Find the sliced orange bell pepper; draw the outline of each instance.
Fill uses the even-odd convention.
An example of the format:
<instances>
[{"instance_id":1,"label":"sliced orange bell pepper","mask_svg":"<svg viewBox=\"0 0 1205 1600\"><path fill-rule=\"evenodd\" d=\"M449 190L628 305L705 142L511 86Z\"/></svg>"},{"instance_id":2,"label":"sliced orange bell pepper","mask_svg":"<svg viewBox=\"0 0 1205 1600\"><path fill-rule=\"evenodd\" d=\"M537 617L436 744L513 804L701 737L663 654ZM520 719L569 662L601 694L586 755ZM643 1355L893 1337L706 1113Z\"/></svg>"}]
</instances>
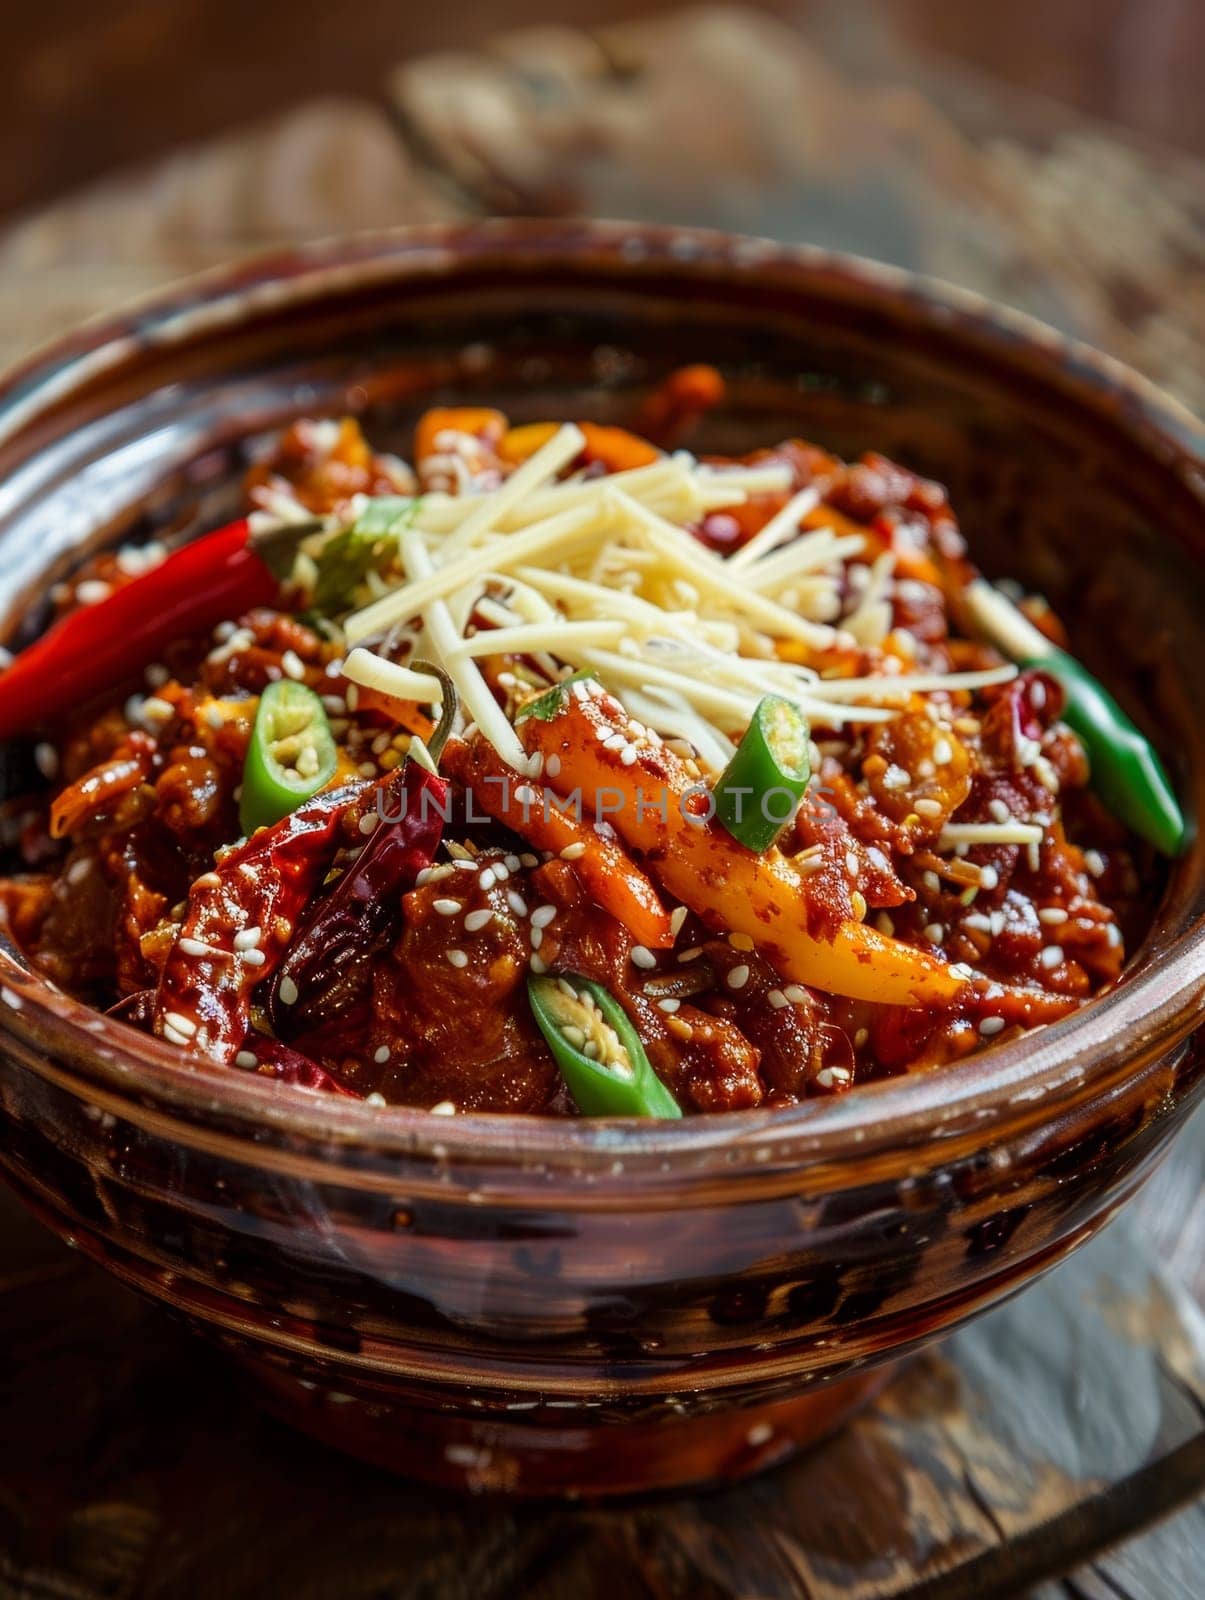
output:
<instances>
[{"instance_id":1,"label":"sliced orange bell pepper","mask_svg":"<svg viewBox=\"0 0 1205 1600\"><path fill-rule=\"evenodd\" d=\"M591 823L561 810L535 786L507 767L486 740L478 736L467 742L450 740L441 757L441 769L471 792L474 807L502 822L538 850L562 854L567 848L574 868L588 892L600 906L626 928L637 942L651 948L668 948L675 942L670 918L653 885L617 842L597 833ZM524 804L521 792L526 784L538 797Z\"/></svg>"},{"instance_id":2,"label":"sliced orange bell pepper","mask_svg":"<svg viewBox=\"0 0 1205 1600\"><path fill-rule=\"evenodd\" d=\"M676 756L663 747L637 745L637 761L625 766L623 749L606 749L603 742L623 733L629 719L618 702L604 692L582 698L567 694L563 707L547 720L529 716L520 726L526 749L543 754L548 781L564 796L580 788L585 803L604 812L624 842L640 856L658 882L716 931L744 933L783 978L854 999L900 1005L948 1006L963 989L963 981L938 957L886 936L860 922L844 923L833 940L815 937L807 931L806 883L775 847L759 855L741 845L718 824L693 808L707 802Z\"/></svg>"},{"instance_id":3,"label":"sliced orange bell pepper","mask_svg":"<svg viewBox=\"0 0 1205 1600\"><path fill-rule=\"evenodd\" d=\"M578 423L587 441L580 455L583 463L599 462L610 472L623 471L649 464L659 459L661 454L652 444L623 428L583 421ZM553 421L528 424L510 429L500 443L498 452L503 460L513 465L519 465L552 438L560 425Z\"/></svg>"},{"instance_id":4,"label":"sliced orange bell pepper","mask_svg":"<svg viewBox=\"0 0 1205 1600\"><path fill-rule=\"evenodd\" d=\"M424 413L416 424L414 451L416 463L439 453L435 442L440 432L451 431L471 435L496 449L508 430L508 418L501 412L492 408L470 407L435 407Z\"/></svg>"}]
</instances>

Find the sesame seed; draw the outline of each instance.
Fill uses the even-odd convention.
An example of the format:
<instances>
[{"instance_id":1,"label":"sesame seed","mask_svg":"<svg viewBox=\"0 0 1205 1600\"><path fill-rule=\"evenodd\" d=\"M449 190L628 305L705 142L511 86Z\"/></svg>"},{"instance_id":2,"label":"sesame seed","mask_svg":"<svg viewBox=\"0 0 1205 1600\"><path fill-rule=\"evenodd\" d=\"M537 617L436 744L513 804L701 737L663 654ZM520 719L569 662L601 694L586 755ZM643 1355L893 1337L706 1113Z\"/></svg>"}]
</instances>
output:
<instances>
[{"instance_id":1,"label":"sesame seed","mask_svg":"<svg viewBox=\"0 0 1205 1600\"><path fill-rule=\"evenodd\" d=\"M647 948L638 944L633 946L630 954L631 960L637 967L646 970L653 969L656 965L656 958Z\"/></svg>"},{"instance_id":2,"label":"sesame seed","mask_svg":"<svg viewBox=\"0 0 1205 1600\"><path fill-rule=\"evenodd\" d=\"M586 852L587 846L584 841L577 841L565 847L560 852L560 858L567 861L579 860Z\"/></svg>"},{"instance_id":3,"label":"sesame seed","mask_svg":"<svg viewBox=\"0 0 1205 1600\"><path fill-rule=\"evenodd\" d=\"M808 997L803 987L795 983L784 988L783 992L788 1001L797 1004L806 1004Z\"/></svg>"},{"instance_id":4,"label":"sesame seed","mask_svg":"<svg viewBox=\"0 0 1205 1600\"><path fill-rule=\"evenodd\" d=\"M688 908L684 906L678 906L670 915L670 931L675 938L680 933L688 914Z\"/></svg>"},{"instance_id":5,"label":"sesame seed","mask_svg":"<svg viewBox=\"0 0 1205 1600\"><path fill-rule=\"evenodd\" d=\"M979 1024L978 1031L982 1037L991 1037L1003 1030L1006 1021L1000 1016L990 1016L982 1019Z\"/></svg>"},{"instance_id":6,"label":"sesame seed","mask_svg":"<svg viewBox=\"0 0 1205 1600\"><path fill-rule=\"evenodd\" d=\"M1062 963L1064 959L1064 952L1061 946L1057 944L1052 944L1043 949L1039 958L1042 966L1047 969L1053 969Z\"/></svg>"},{"instance_id":7,"label":"sesame seed","mask_svg":"<svg viewBox=\"0 0 1205 1600\"><path fill-rule=\"evenodd\" d=\"M728 973L726 979L728 987L734 990L738 990L744 987L748 981L750 974L750 969L746 964L741 964L732 968Z\"/></svg>"},{"instance_id":8,"label":"sesame seed","mask_svg":"<svg viewBox=\"0 0 1205 1600\"><path fill-rule=\"evenodd\" d=\"M893 919L884 911L878 914L875 925L879 931L889 938L894 936L895 929Z\"/></svg>"},{"instance_id":9,"label":"sesame seed","mask_svg":"<svg viewBox=\"0 0 1205 1600\"><path fill-rule=\"evenodd\" d=\"M744 952L752 952L754 948L753 940L746 934L738 932L729 934L727 941L731 948Z\"/></svg>"},{"instance_id":10,"label":"sesame seed","mask_svg":"<svg viewBox=\"0 0 1205 1600\"><path fill-rule=\"evenodd\" d=\"M926 925L923 930L924 937L934 944L942 944L945 933L944 925L939 922L933 922Z\"/></svg>"},{"instance_id":11,"label":"sesame seed","mask_svg":"<svg viewBox=\"0 0 1205 1600\"><path fill-rule=\"evenodd\" d=\"M258 926L252 926L236 933L233 940L233 946L236 951L245 952L256 948L262 940L262 928Z\"/></svg>"},{"instance_id":12,"label":"sesame seed","mask_svg":"<svg viewBox=\"0 0 1205 1600\"><path fill-rule=\"evenodd\" d=\"M528 908L525 899L513 888L506 891L507 904L517 917L525 917L528 913Z\"/></svg>"},{"instance_id":13,"label":"sesame seed","mask_svg":"<svg viewBox=\"0 0 1205 1600\"><path fill-rule=\"evenodd\" d=\"M914 810L920 815L931 817L936 817L942 815L943 808L939 801L930 797L920 797L914 803Z\"/></svg>"},{"instance_id":14,"label":"sesame seed","mask_svg":"<svg viewBox=\"0 0 1205 1600\"><path fill-rule=\"evenodd\" d=\"M460 913L463 908L462 902L450 898L442 897L436 899L433 903L433 909L439 914L445 916L454 916Z\"/></svg>"},{"instance_id":15,"label":"sesame seed","mask_svg":"<svg viewBox=\"0 0 1205 1600\"><path fill-rule=\"evenodd\" d=\"M76 596L82 605L87 606L98 604L108 598L112 592L111 585L101 580L89 579L78 584L76 588Z\"/></svg>"},{"instance_id":16,"label":"sesame seed","mask_svg":"<svg viewBox=\"0 0 1205 1600\"><path fill-rule=\"evenodd\" d=\"M258 1059L252 1051L246 1050L239 1050L235 1057L235 1065L244 1069L255 1069L258 1065Z\"/></svg>"},{"instance_id":17,"label":"sesame seed","mask_svg":"<svg viewBox=\"0 0 1205 1600\"><path fill-rule=\"evenodd\" d=\"M1010 819L1010 813L1007 805L1001 798L994 798L989 802L988 810L992 820L999 824L1007 823Z\"/></svg>"},{"instance_id":18,"label":"sesame seed","mask_svg":"<svg viewBox=\"0 0 1205 1600\"><path fill-rule=\"evenodd\" d=\"M860 1027L855 1033L853 1042L855 1047L859 1049L864 1047L868 1042L869 1038L869 1030L865 1027Z\"/></svg>"},{"instance_id":19,"label":"sesame seed","mask_svg":"<svg viewBox=\"0 0 1205 1600\"><path fill-rule=\"evenodd\" d=\"M549 904L544 904L531 913L531 923L534 929L542 929L548 926L555 918L557 914L557 906Z\"/></svg>"},{"instance_id":20,"label":"sesame seed","mask_svg":"<svg viewBox=\"0 0 1205 1600\"><path fill-rule=\"evenodd\" d=\"M72 862L64 875L67 882L74 885L82 881L92 871L92 857L83 857Z\"/></svg>"},{"instance_id":21,"label":"sesame seed","mask_svg":"<svg viewBox=\"0 0 1205 1600\"><path fill-rule=\"evenodd\" d=\"M1092 876L1098 878L1104 875L1106 868L1106 864L1102 855L1093 848L1084 852L1085 865Z\"/></svg>"},{"instance_id":22,"label":"sesame seed","mask_svg":"<svg viewBox=\"0 0 1205 1600\"><path fill-rule=\"evenodd\" d=\"M699 958L703 953L702 947L692 947L678 954L677 959L680 964L687 964Z\"/></svg>"},{"instance_id":23,"label":"sesame seed","mask_svg":"<svg viewBox=\"0 0 1205 1600\"><path fill-rule=\"evenodd\" d=\"M544 935L542 929L537 927L532 927L529 931L529 936L532 949L537 950L541 947Z\"/></svg>"},{"instance_id":24,"label":"sesame seed","mask_svg":"<svg viewBox=\"0 0 1205 1600\"><path fill-rule=\"evenodd\" d=\"M467 967L469 957L463 950L456 948L447 950L446 954L447 960L454 967L460 969Z\"/></svg>"},{"instance_id":25,"label":"sesame seed","mask_svg":"<svg viewBox=\"0 0 1205 1600\"><path fill-rule=\"evenodd\" d=\"M933 746L933 759L937 765L947 765L953 760L953 747L947 739L941 738Z\"/></svg>"},{"instance_id":26,"label":"sesame seed","mask_svg":"<svg viewBox=\"0 0 1205 1600\"><path fill-rule=\"evenodd\" d=\"M530 958L529 963L530 970L538 975L546 973L547 969L547 963L534 951Z\"/></svg>"},{"instance_id":27,"label":"sesame seed","mask_svg":"<svg viewBox=\"0 0 1205 1600\"><path fill-rule=\"evenodd\" d=\"M789 1003L785 995L781 989L776 988L769 990L766 997L772 1008L777 1009L785 1008Z\"/></svg>"},{"instance_id":28,"label":"sesame seed","mask_svg":"<svg viewBox=\"0 0 1205 1600\"><path fill-rule=\"evenodd\" d=\"M464 927L467 932L474 933L483 929L493 920L494 913L492 908L483 908L472 912L464 917Z\"/></svg>"},{"instance_id":29,"label":"sesame seed","mask_svg":"<svg viewBox=\"0 0 1205 1600\"><path fill-rule=\"evenodd\" d=\"M940 880L936 872L927 869L923 874L922 879L923 884L927 891L931 893L939 893L941 888Z\"/></svg>"},{"instance_id":30,"label":"sesame seed","mask_svg":"<svg viewBox=\"0 0 1205 1600\"><path fill-rule=\"evenodd\" d=\"M384 1095L378 1091L374 1091L365 1096L364 1103L377 1108L385 1107L388 1103Z\"/></svg>"},{"instance_id":31,"label":"sesame seed","mask_svg":"<svg viewBox=\"0 0 1205 1600\"><path fill-rule=\"evenodd\" d=\"M1069 920L1069 914L1065 909L1058 907L1046 907L1039 910L1037 914L1040 921L1049 925L1059 925Z\"/></svg>"},{"instance_id":32,"label":"sesame seed","mask_svg":"<svg viewBox=\"0 0 1205 1600\"><path fill-rule=\"evenodd\" d=\"M539 859L535 854L528 852L524 852L519 858L521 866L528 869L535 869L540 863ZM585 847L583 843L583 851Z\"/></svg>"},{"instance_id":33,"label":"sesame seed","mask_svg":"<svg viewBox=\"0 0 1205 1600\"><path fill-rule=\"evenodd\" d=\"M456 1106L451 1100L444 1100L433 1105L430 1109L431 1115L451 1116L456 1114Z\"/></svg>"},{"instance_id":34,"label":"sesame seed","mask_svg":"<svg viewBox=\"0 0 1205 1600\"><path fill-rule=\"evenodd\" d=\"M635 746L631 745L627 745L623 750L620 757L621 764L627 767L633 766L638 758L639 752Z\"/></svg>"},{"instance_id":35,"label":"sesame seed","mask_svg":"<svg viewBox=\"0 0 1205 1600\"><path fill-rule=\"evenodd\" d=\"M680 999L671 997L660 1000L658 1004L660 1010L667 1014L674 1014L679 1010L681 1003Z\"/></svg>"},{"instance_id":36,"label":"sesame seed","mask_svg":"<svg viewBox=\"0 0 1205 1600\"><path fill-rule=\"evenodd\" d=\"M257 968L266 964L267 958L265 952L257 948L252 948L243 952L244 962L249 966Z\"/></svg>"},{"instance_id":37,"label":"sesame seed","mask_svg":"<svg viewBox=\"0 0 1205 1600\"><path fill-rule=\"evenodd\" d=\"M171 1027L186 1037L190 1038L196 1033L197 1023L187 1016L175 1011L167 1011L164 1016L164 1021L166 1025Z\"/></svg>"},{"instance_id":38,"label":"sesame seed","mask_svg":"<svg viewBox=\"0 0 1205 1600\"><path fill-rule=\"evenodd\" d=\"M52 780L58 775L59 763L58 754L54 746L48 742L42 741L35 746L35 762L41 775L48 780Z\"/></svg>"},{"instance_id":39,"label":"sesame seed","mask_svg":"<svg viewBox=\"0 0 1205 1600\"><path fill-rule=\"evenodd\" d=\"M521 864L521 858L516 854L508 854L504 859L504 863L509 873L516 873L520 870Z\"/></svg>"},{"instance_id":40,"label":"sesame seed","mask_svg":"<svg viewBox=\"0 0 1205 1600\"><path fill-rule=\"evenodd\" d=\"M902 790L908 787L912 780L909 772L893 762L887 768L882 777L882 787L890 791Z\"/></svg>"},{"instance_id":41,"label":"sesame seed","mask_svg":"<svg viewBox=\"0 0 1205 1600\"><path fill-rule=\"evenodd\" d=\"M299 991L296 983L289 975L281 976L277 991L278 997L282 1004L289 1006L296 1004L299 997Z\"/></svg>"},{"instance_id":42,"label":"sesame seed","mask_svg":"<svg viewBox=\"0 0 1205 1600\"><path fill-rule=\"evenodd\" d=\"M981 889L989 891L999 886L999 875L997 869L991 865L987 865L980 868L979 885Z\"/></svg>"},{"instance_id":43,"label":"sesame seed","mask_svg":"<svg viewBox=\"0 0 1205 1600\"><path fill-rule=\"evenodd\" d=\"M383 1043L374 1053L373 1059L376 1064L384 1064L390 1059L391 1053L391 1049L389 1045Z\"/></svg>"},{"instance_id":44,"label":"sesame seed","mask_svg":"<svg viewBox=\"0 0 1205 1600\"><path fill-rule=\"evenodd\" d=\"M860 865L859 858L855 852L851 850L846 852L845 859L846 870L851 877L857 877Z\"/></svg>"}]
</instances>

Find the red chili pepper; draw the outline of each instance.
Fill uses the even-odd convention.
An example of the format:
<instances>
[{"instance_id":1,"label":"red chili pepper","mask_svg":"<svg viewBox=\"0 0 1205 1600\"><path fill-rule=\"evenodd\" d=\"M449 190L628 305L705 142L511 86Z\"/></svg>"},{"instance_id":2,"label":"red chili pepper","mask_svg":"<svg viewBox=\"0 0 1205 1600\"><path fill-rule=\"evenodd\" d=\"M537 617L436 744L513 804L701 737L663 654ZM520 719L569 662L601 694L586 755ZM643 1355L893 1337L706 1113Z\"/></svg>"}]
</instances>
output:
<instances>
[{"instance_id":1,"label":"red chili pepper","mask_svg":"<svg viewBox=\"0 0 1205 1600\"><path fill-rule=\"evenodd\" d=\"M248 522L242 518L179 549L152 570L117 589L107 599L68 614L19 656L0 676L0 739L7 739L45 723L109 687L141 672L167 645L182 636L202 632L253 607L272 603L279 595L279 582L248 542Z\"/></svg>"},{"instance_id":2,"label":"red chili pepper","mask_svg":"<svg viewBox=\"0 0 1205 1600\"><path fill-rule=\"evenodd\" d=\"M280 1041L250 1033L241 1048L253 1053L259 1063L258 1074L286 1083L311 1090L360 1099L361 1095L335 1078L320 1065Z\"/></svg>"},{"instance_id":3,"label":"red chili pepper","mask_svg":"<svg viewBox=\"0 0 1205 1600\"><path fill-rule=\"evenodd\" d=\"M447 807L447 783L409 759L389 783L379 788L381 818L360 855L330 890L319 899L299 929L279 967L271 1003L274 1022L281 1030L295 1032L299 1026L326 1021L354 987L351 970L358 957L368 956L390 920L399 916L401 894L412 887L419 872L431 864L440 841ZM281 988L287 979L292 991L286 1001Z\"/></svg>"},{"instance_id":4,"label":"red chili pepper","mask_svg":"<svg viewBox=\"0 0 1205 1600\"><path fill-rule=\"evenodd\" d=\"M240 1048L248 1030L253 989L273 973L292 937L298 919L328 870L345 810L365 792L363 783L321 793L270 828L261 829L193 884L182 929L165 962L155 1000L153 1031L193 1052L227 1065Z\"/></svg>"}]
</instances>

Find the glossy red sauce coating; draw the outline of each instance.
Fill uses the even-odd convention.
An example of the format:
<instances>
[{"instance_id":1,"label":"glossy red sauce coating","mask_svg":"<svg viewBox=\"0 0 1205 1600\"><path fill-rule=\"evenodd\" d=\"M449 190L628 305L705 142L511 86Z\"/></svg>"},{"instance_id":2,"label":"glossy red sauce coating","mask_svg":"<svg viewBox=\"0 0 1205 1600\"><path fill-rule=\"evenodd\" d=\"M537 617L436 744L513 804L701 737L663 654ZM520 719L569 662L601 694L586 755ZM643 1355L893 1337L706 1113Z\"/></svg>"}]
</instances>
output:
<instances>
[{"instance_id":1,"label":"glossy red sauce coating","mask_svg":"<svg viewBox=\"0 0 1205 1600\"><path fill-rule=\"evenodd\" d=\"M49 978L98 1005L147 1023L189 1052L299 1084L425 1106L570 1114L574 1107L525 1001L531 969L579 973L609 988L631 1016L655 1068L688 1113L791 1104L887 1074L926 1070L1069 1011L1118 977L1126 947L1144 928L1156 879L1150 856L1093 799L1083 748L1061 721L1058 685L1036 672L958 699L942 732L919 696L892 721L856 731L815 728L824 805L804 805L780 847L807 870L807 933L821 939L857 921L979 973L950 1009L869 1005L787 983L752 949L681 914L671 947L633 959L634 937L595 897L602 880L467 808L462 785L450 780L448 823L409 832L385 869L386 837L370 844L378 795L406 785L405 733L370 696L357 707L332 644L297 615L260 607L208 638L179 640L149 669L139 702L104 696L48 736L41 755L51 786L3 805L9 874L0 884L8 930ZM720 554L740 548L797 488L815 483L824 499L816 520L865 533L868 555L896 553L891 619L929 669L992 665L991 651L952 632L943 575L964 557L961 535L942 488L874 454L850 466L799 440L752 457L790 465L792 489L704 517L696 536ZM333 787L269 832L238 846L237 791L258 692L287 670L326 697L341 757ZM394 458L373 454L355 424L297 424L248 480L253 507L286 490L312 511L325 512L356 493L409 493L417 476ZM938 851L945 824L1038 813L1052 816L1041 847L994 844ZM652 407L667 439L716 396L705 371ZM820 666L825 674L857 675L873 668L889 642L872 650L844 640ZM471 441L473 474L485 485L505 472L498 426ZM447 467L419 460L417 481L440 486ZM463 775L474 765L462 745L448 768ZM119 576L107 556L89 575ZM241 934L247 949L215 956Z\"/></svg>"}]
</instances>

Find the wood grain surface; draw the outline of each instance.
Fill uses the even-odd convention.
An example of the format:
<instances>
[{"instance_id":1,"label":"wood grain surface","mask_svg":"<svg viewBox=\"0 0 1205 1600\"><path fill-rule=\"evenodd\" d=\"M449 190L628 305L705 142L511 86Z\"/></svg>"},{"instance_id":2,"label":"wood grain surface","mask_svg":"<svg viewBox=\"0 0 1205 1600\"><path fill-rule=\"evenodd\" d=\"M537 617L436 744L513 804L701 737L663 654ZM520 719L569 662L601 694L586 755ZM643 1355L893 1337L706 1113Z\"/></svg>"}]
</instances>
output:
<instances>
[{"instance_id":1,"label":"wood grain surface","mask_svg":"<svg viewBox=\"0 0 1205 1600\"><path fill-rule=\"evenodd\" d=\"M1001 1596L1032 1590L1034 1600L1193 1600L1205 1591L1205 1513L1199 1504L1126 1544L1117 1543L1205 1486L1205 1200L1205 1116L1199 1117L1125 1219L1061 1270L902 1373L872 1409L823 1450L733 1492L595 1511L446 1500L337 1458L261 1417L221 1361L26 1221L6 1199L0 1210L0 1597L27 1600L325 1597L697 1597L701 1600ZM1197 164L1067 117L978 93L935 101L910 87L845 75L773 18L714 8L586 32L549 26L396 68L379 100L319 99L99 183L0 235L0 358L180 275L269 245L351 228L486 212L581 211L722 225L835 245L944 275L1081 332L1205 409L1205 178Z\"/></svg>"}]
</instances>

